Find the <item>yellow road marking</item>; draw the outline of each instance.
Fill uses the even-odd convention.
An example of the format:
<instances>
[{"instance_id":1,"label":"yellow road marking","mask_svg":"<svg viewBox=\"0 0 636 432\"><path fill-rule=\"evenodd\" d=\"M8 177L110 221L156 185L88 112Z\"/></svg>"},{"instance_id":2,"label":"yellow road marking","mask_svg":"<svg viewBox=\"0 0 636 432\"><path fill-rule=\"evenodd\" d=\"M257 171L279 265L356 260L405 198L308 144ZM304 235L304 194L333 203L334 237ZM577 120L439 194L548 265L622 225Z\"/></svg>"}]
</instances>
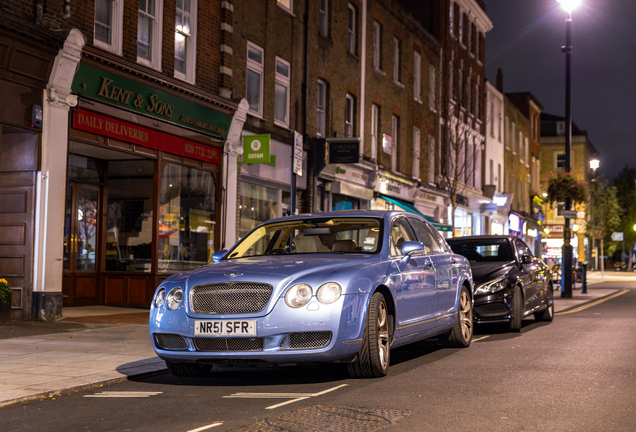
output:
<instances>
[{"instance_id":1,"label":"yellow road marking","mask_svg":"<svg viewBox=\"0 0 636 432\"><path fill-rule=\"evenodd\" d=\"M593 302L565 312L558 312L554 314L557 315L575 313L594 306L602 303L608 300L615 298L624 294L630 291L628 288L619 292L603 298Z\"/></svg>"},{"instance_id":2,"label":"yellow road marking","mask_svg":"<svg viewBox=\"0 0 636 432\"><path fill-rule=\"evenodd\" d=\"M479 337L481 338L476 338L472 339L472 342L476 342L482 340L483 340L489 337L488 334L487 336Z\"/></svg>"}]
</instances>

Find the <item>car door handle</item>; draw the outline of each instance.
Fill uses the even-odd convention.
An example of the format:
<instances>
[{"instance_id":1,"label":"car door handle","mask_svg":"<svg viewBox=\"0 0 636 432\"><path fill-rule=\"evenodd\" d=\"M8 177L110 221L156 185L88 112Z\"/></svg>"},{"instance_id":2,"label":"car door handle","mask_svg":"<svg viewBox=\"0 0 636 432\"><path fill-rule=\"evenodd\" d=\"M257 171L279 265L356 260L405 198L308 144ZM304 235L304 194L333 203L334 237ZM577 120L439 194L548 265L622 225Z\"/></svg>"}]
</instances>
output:
<instances>
[{"instance_id":1,"label":"car door handle","mask_svg":"<svg viewBox=\"0 0 636 432\"><path fill-rule=\"evenodd\" d=\"M429 258L429 260L427 260L424 264L426 268L432 268L433 266L432 262Z\"/></svg>"},{"instance_id":2,"label":"car door handle","mask_svg":"<svg viewBox=\"0 0 636 432\"><path fill-rule=\"evenodd\" d=\"M451 257L450 259L450 263L452 264L456 264L457 263L457 259L455 257Z\"/></svg>"}]
</instances>

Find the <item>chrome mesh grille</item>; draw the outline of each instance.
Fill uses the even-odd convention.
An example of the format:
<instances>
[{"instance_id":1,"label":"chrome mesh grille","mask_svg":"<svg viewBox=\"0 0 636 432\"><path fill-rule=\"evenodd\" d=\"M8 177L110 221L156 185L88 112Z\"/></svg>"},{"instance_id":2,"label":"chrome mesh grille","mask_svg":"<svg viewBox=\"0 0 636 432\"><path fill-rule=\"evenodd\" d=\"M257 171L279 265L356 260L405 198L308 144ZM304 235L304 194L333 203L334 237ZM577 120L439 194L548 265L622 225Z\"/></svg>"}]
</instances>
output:
<instances>
[{"instance_id":1,"label":"chrome mesh grille","mask_svg":"<svg viewBox=\"0 0 636 432\"><path fill-rule=\"evenodd\" d=\"M201 314L235 314L254 313L262 311L267 304L274 288L269 284L265 284L245 282L229 282L225 283L204 284L196 286L190 291L191 307L194 313Z\"/></svg>"},{"instance_id":2,"label":"chrome mesh grille","mask_svg":"<svg viewBox=\"0 0 636 432\"><path fill-rule=\"evenodd\" d=\"M215 338L194 338L194 345L198 351L262 351L264 344L263 338L221 338L213 337Z\"/></svg>"},{"instance_id":3,"label":"chrome mesh grille","mask_svg":"<svg viewBox=\"0 0 636 432\"><path fill-rule=\"evenodd\" d=\"M163 349L168 350L186 350L188 347L187 341L183 336L175 334L167 334L159 333L155 335L155 339L158 346Z\"/></svg>"},{"instance_id":4,"label":"chrome mesh grille","mask_svg":"<svg viewBox=\"0 0 636 432\"><path fill-rule=\"evenodd\" d=\"M279 344L281 349L310 349L323 347L329 344L332 336L331 332L327 331L323 331L319 332L301 332L289 333L282 338Z\"/></svg>"}]
</instances>

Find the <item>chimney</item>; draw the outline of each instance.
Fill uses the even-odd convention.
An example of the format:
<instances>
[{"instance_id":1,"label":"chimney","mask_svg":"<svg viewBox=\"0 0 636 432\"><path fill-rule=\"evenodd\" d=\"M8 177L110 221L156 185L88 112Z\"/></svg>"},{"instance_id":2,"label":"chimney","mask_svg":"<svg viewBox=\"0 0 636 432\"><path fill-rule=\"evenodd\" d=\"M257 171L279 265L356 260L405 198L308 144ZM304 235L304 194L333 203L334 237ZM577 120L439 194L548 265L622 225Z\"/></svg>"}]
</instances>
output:
<instances>
[{"instance_id":1,"label":"chimney","mask_svg":"<svg viewBox=\"0 0 636 432\"><path fill-rule=\"evenodd\" d=\"M500 69L499 67L497 71L496 82L496 88L497 88L499 92L503 93L503 75L501 67Z\"/></svg>"}]
</instances>

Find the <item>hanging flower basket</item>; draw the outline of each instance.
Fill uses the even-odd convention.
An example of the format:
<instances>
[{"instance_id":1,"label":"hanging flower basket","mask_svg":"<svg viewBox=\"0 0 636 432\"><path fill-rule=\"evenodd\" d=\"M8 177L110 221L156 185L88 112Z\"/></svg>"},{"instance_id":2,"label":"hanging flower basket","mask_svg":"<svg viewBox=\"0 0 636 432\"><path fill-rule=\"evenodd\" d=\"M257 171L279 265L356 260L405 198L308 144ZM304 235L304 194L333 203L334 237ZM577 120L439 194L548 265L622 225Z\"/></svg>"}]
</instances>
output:
<instances>
[{"instance_id":1,"label":"hanging flower basket","mask_svg":"<svg viewBox=\"0 0 636 432\"><path fill-rule=\"evenodd\" d=\"M586 201L587 197L587 183L576 179L573 175L574 172L552 172L546 175L547 189L547 200L550 202L562 202L569 198L574 203L581 203Z\"/></svg>"}]
</instances>

